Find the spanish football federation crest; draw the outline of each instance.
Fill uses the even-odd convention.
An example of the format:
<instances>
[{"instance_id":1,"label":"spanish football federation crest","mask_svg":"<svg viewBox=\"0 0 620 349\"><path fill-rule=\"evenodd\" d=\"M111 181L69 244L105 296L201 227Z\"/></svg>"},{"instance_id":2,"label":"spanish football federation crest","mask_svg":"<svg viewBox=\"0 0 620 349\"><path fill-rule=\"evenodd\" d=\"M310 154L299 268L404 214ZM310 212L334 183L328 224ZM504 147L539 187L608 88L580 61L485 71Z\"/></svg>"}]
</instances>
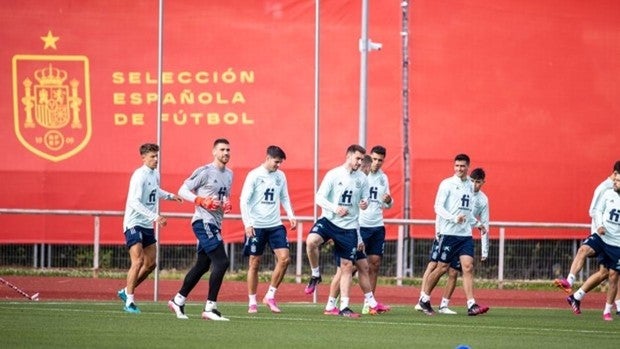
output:
<instances>
[{"instance_id":1,"label":"spanish football federation crest","mask_svg":"<svg viewBox=\"0 0 620 349\"><path fill-rule=\"evenodd\" d=\"M65 55L15 55L12 60L14 121L15 133L21 144L31 152L45 159L55 162L62 161L75 155L85 148L91 138L92 128L90 100L89 62L87 56Z\"/></svg>"}]
</instances>

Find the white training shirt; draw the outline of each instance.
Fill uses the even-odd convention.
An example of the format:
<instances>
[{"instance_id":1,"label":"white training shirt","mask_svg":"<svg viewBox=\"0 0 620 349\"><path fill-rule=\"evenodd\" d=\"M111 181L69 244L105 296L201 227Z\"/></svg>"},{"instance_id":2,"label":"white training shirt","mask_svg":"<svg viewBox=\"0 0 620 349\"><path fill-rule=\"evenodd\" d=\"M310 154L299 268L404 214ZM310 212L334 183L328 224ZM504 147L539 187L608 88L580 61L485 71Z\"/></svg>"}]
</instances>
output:
<instances>
[{"instance_id":1,"label":"white training shirt","mask_svg":"<svg viewBox=\"0 0 620 349\"><path fill-rule=\"evenodd\" d=\"M594 219L597 226L598 227L604 226L606 232L602 235L600 235L602 240L609 245L620 247L620 194L611 189L607 189L603 194L594 209L595 213Z\"/></svg>"},{"instance_id":2,"label":"white training shirt","mask_svg":"<svg viewBox=\"0 0 620 349\"><path fill-rule=\"evenodd\" d=\"M380 169L374 173L372 171L367 175L367 179L369 188L369 204L367 210L361 210L359 216L359 222L361 227L379 227L384 225L383 218L383 209L392 207L394 203L393 199L389 204L384 203L382 199L383 195L386 194L390 195L389 181L387 175Z\"/></svg>"},{"instance_id":3,"label":"white training shirt","mask_svg":"<svg viewBox=\"0 0 620 349\"><path fill-rule=\"evenodd\" d=\"M289 220L294 218L294 215L288 193L286 176L280 169L270 173L262 164L248 173L244 182L240 198L240 210L245 227L264 228L269 228L278 226L282 224L280 212L280 204L283 207Z\"/></svg>"},{"instance_id":4,"label":"white training shirt","mask_svg":"<svg viewBox=\"0 0 620 349\"><path fill-rule=\"evenodd\" d=\"M212 163L195 169L190 177L184 181L178 192L179 196L188 201L193 202L197 196L204 197L211 197L223 202L229 200L233 178L233 172L227 168L220 169ZM212 212L200 206L196 205L194 214L192 218L192 223L200 219L206 224L210 223L220 227L224 215L222 206Z\"/></svg>"},{"instance_id":5,"label":"white training shirt","mask_svg":"<svg viewBox=\"0 0 620 349\"><path fill-rule=\"evenodd\" d=\"M153 228L153 222L158 218L157 210L159 198L172 199L172 194L159 188L160 182L159 172L144 165L134 171L131 177L126 202L123 223L123 231L138 226L146 228Z\"/></svg>"},{"instance_id":6,"label":"white training shirt","mask_svg":"<svg viewBox=\"0 0 620 349\"><path fill-rule=\"evenodd\" d=\"M469 178L462 180L455 175L445 179L440 183L436 197L434 207L435 213L440 216L439 228L442 235L467 236L472 236L471 226L473 218L472 214L473 200L473 184ZM463 214L467 217L463 223L456 223L456 219L459 214Z\"/></svg>"},{"instance_id":7,"label":"white training shirt","mask_svg":"<svg viewBox=\"0 0 620 349\"><path fill-rule=\"evenodd\" d=\"M322 212L321 216L326 218L335 225L343 229L359 229L359 224L358 219L360 210L359 206L360 200L368 200L369 189L365 174L360 171L350 171L343 165L328 171L324 177L316 194L315 200L316 204L322 208ZM343 217L338 216L335 212L338 206L342 206L348 209L348 214Z\"/></svg>"},{"instance_id":8,"label":"white training shirt","mask_svg":"<svg viewBox=\"0 0 620 349\"><path fill-rule=\"evenodd\" d=\"M485 193L481 191L474 192L474 206L472 212L473 217L476 219L473 223L473 226L477 228L484 227L488 233L482 234L481 230L481 253L482 257L488 257L489 245L489 231L490 225L489 216L489 203L488 198Z\"/></svg>"},{"instance_id":9,"label":"white training shirt","mask_svg":"<svg viewBox=\"0 0 620 349\"><path fill-rule=\"evenodd\" d=\"M597 233L598 226L596 225L595 218L596 213L595 210L596 205L599 203L605 191L613 188L613 180L608 177L602 182L598 185L594 192L593 196L589 210L589 214L592 219L591 228L591 234Z\"/></svg>"}]
</instances>

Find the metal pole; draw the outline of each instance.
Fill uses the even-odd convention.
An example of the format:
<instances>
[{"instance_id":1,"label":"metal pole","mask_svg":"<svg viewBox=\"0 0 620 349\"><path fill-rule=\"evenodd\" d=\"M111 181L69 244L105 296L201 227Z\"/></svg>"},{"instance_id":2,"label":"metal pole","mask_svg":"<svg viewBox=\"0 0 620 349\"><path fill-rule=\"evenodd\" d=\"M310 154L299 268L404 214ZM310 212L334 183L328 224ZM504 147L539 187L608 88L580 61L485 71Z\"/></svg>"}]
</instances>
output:
<instances>
[{"instance_id":1,"label":"metal pole","mask_svg":"<svg viewBox=\"0 0 620 349\"><path fill-rule=\"evenodd\" d=\"M157 103L157 143L160 147L159 160L158 166L161 175L162 163L162 122L161 118L162 112L162 83L163 61L163 10L164 0L159 0L158 13L158 67L157 94L158 98ZM160 269L159 266L160 249L159 234L159 225L155 223L155 236L157 241L156 246L156 267L154 275L154 301L158 302L159 274ZM156 203L156 212L159 213L159 201L157 198Z\"/></svg>"},{"instance_id":2,"label":"metal pole","mask_svg":"<svg viewBox=\"0 0 620 349\"><path fill-rule=\"evenodd\" d=\"M314 60L315 64L314 71L314 81L315 85L314 94L314 153L313 186L314 186L312 199L313 201L313 219L316 220L318 215L318 208L314 201L314 194L318 189L318 174L319 166L318 162L319 144L318 129L319 131L319 85L320 55L319 57L320 49L320 0L315 0L315 55ZM317 302L317 288L313 294L313 303Z\"/></svg>"},{"instance_id":3,"label":"metal pole","mask_svg":"<svg viewBox=\"0 0 620 349\"><path fill-rule=\"evenodd\" d=\"M499 230L499 245L498 268L498 284L500 289L504 288L503 287L504 275L504 269L505 247L505 229L506 228L502 227Z\"/></svg>"},{"instance_id":4,"label":"metal pole","mask_svg":"<svg viewBox=\"0 0 620 349\"><path fill-rule=\"evenodd\" d=\"M318 190L318 172L319 166L318 162L319 142L318 132L319 128L319 112L320 108L319 101L319 83L320 59L319 55L320 49L320 0L315 0L315 48L314 63L315 63L314 70L314 101L314 152L313 157L314 161L313 172L313 194ZM314 204L314 194L313 197L313 216L316 221L318 208L316 204Z\"/></svg>"},{"instance_id":5,"label":"metal pole","mask_svg":"<svg viewBox=\"0 0 620 349\"><path fill-rule=\"evenodd\" d=\"M99 264L100 244L100 217L95 215L94 220L94 245L93 250L94 248L93 255L93 271L94 271L93 275L96 276L98 272L99 268Z\"/></svg>"},{"instance_id":6,"label":"metal pole","mask_svg":"<svg viewBox=\"0 0 620 349\"><path fill-rule=\"evenodd\" d=\"M301 282L303 254L303 223L299 221L297 228L297 238L296 255L295 278L295 282L300 285Z\"/></svg>"},{"instance_id":7,"label":"metal pole","mask_svg":"<svg viewBox=\"0 0 620 349\"><path fill-rule=\"evenodd\" d=\"M397 253L396 282L397 286L402 286L403 272L404 268L403 257L404 248L403 244L404 238L404 226L399 224L398 229L398 235L397 246L396 255Z\"/></svg>"},{"instance_id":8,"label":"metal pole","mask_svg":"<svg viewBox=\"0 0 620 349\"><path fill-rule=\"evenodd\" d=\"M401 39L402 51L402 116L403 138L403 175L404 179L403 196L403 207L404 219L410 219L410 186L411 184L409 142L409 78L408 69L409 71L408 38L408 11L409 5L407 0L401 1L402 17ZM403 244L410 247L411 261L409 266L410 276L413 276L413 248L413 239L409 240L410 236L409 226L405 225L404 238L408 240L409 244Z\"/></svg>"},{"instance_id":9,"label":"metal pole","mask_svg":"<svg viewBox=\"0 0 620 349\"><path fill-rule=\"evenodd\" d=\"M369 42L368 37L368 0L362 0L361 23L361 36L359 44L360 54L360 86L359 109L359 144L364 147L366 146L367 126L367 84L368 62L368 46Z\"/></svg>"}]
</instances>

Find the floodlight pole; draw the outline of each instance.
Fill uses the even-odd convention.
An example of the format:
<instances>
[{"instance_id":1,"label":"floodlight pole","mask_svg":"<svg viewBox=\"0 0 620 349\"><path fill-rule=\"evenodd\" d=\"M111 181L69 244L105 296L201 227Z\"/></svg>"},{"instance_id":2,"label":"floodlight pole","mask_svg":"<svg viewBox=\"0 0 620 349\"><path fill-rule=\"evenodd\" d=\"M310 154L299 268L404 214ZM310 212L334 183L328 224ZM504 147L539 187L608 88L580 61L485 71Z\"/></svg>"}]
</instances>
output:
<instances>
[{"instance_id":1,"label":"floodlight pole","mask_svg":"<svg viewBox=\"0 0 620 349\"><path fill-rule=\"evenodd\" d=\"M368 0L362 0L361 19L361 36L359 41L360 59L360 85L359 108L359 145L365 147L367 139L367 84L368 62Z\"/></svg>"},{"instance_id":2,"label":"floodlight pole","mask_svg":"<svg viewBox=\"0 0 620 349\"><path fill-rule=\"evenodd\" d=\"M361 19L361 36L359 40L360 60L360 86L359 109L359 145L366 147L367 137L367 93L368 59L368 52L374 50L381 50L382 44L372 42L368 37L368 20L369 16L368 11L368 0L362 0Z\"/></svg>"},{"instance_id":3,"label":"floodlight pole","mask_svg":"<svg viewBox=\"0 0 620 349\"><path fill-rule=\"evenodd\" d=\"M158 67L157 92L157 143L160 147L160 150L158 160L158 168L161 175L162 171L162 117L161 119L162 111L162 85L163 51L163 10L164 0L159 0L158 5ZM154 302L158 302L159 278L160 265L159 260L160 253L159 230L159 224L155 224L156 252L156 266L154 274ZM159 199L156 197L156 213L159 214L160 210ZM161 185L161 176L160 177L160 187Z\"/></svg>"}]
</instances>

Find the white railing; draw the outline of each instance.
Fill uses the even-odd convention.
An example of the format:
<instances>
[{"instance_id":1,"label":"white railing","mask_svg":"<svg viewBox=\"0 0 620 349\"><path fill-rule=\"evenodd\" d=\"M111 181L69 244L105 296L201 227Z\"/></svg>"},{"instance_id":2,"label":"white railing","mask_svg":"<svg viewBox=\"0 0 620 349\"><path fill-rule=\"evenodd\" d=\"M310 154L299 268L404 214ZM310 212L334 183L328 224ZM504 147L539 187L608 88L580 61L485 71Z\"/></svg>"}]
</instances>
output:
<instances>
[{"instance_id":1,"label":"white railing","mask_svg":"<svg viewBox=\"0 0 620 349\"><path fill-rule=\"evenodd\" d=\"M55 215L90 216L94 217L93 242L93 269L98 270L99 266L100 232L100 217L107 216L123 216L124 212L120 211L74 210L0 208L0 214L27 215ZM504 281L504 260L506 233L506 228L541 228L586 230L583 236L587 236L590 226L589 224L571 223L536 222L515 222L493 221L490 225L499 229L498 245L499 250L497 279L500 284ZM409 250L405 245L408 239L405 235L407 226L434 226L434 220L428 219L385 219L385 225L398 225L398 231L395 274L397 285L402 285L402 281L405 274L412 274L412 270L406 270L405 267L408 256ZM304 223L312 224L316 218L309 216L298 216L299 227L297 228L295 274L297 283L301 283L303 261L304 229ZM165 212L161 214L169 218L183 218L188 219L192 217L192 213L183 213ZM237 214L228 214L225 219L240 220L241 216ZM44 258L45 252L42 247L40 259ZM576 252L577 244L573 244L573 256Z\"/></svg>"}]
</instances>

